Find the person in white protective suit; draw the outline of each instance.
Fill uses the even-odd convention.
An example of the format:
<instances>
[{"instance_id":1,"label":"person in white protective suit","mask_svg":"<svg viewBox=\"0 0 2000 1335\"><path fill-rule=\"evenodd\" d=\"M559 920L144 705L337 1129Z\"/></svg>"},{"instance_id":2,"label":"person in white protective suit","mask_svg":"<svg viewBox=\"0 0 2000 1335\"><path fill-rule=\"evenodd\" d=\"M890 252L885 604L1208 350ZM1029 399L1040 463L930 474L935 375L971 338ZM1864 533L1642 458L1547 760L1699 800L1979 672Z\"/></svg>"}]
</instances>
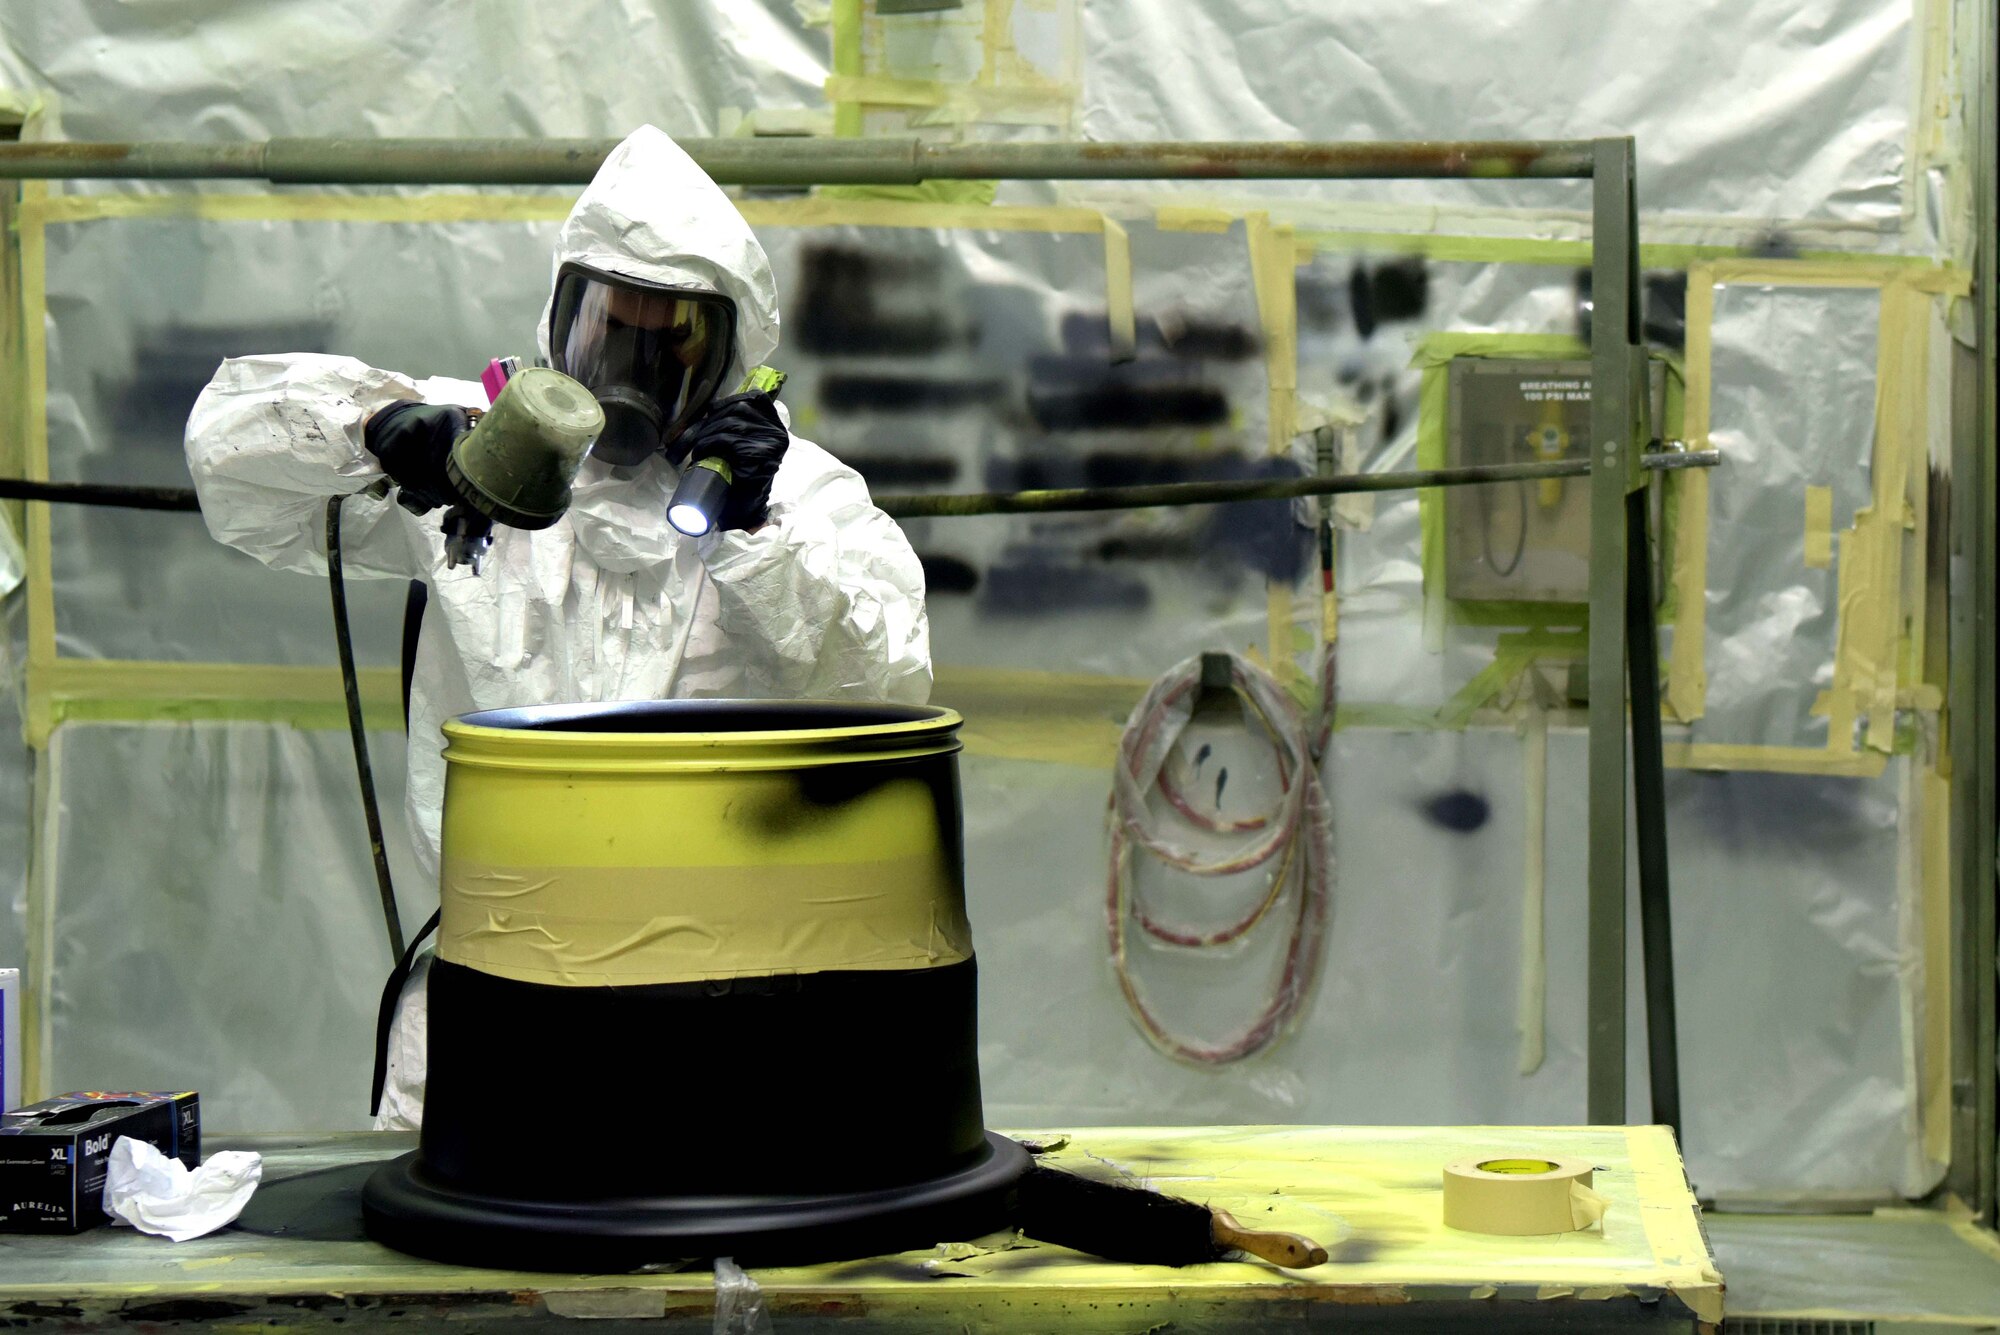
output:
<instances>
[{"instance_id":1,"label":"person in white protective suit","mask_svg":"<svg viewBox=\"0 0 2000 1335\"><path fill-rule=\"evenodd\" d=\"M224 362L195 405L185 436L188 462L211 535L275 568L325 574L324 501L344 493L343 564L348 575L425 580L431 594L416 653L410 700L407 812L419 867L435 885L444 779L440 723L468 711L533 704L699 697L816 698L925 703L932 680L922 571L900 528L873 505L861 477L814 444L793 436L768 394L721 395L775 349L779 324L773 276L762 248L729 199L665 133L644 126L611 153L560 229L554 253L555 283L537 335L543 357L592 388L606 412L606 429L578 477L566 517L540 532L497 527L481 572L446 568L438 517L411 511L443 500L443 455L485 395L476 382L411 379L336 355L245 356ZM389 1077L376 1125L408 1129L420 1119L424 1077L423 967L404 988L390 1044ZM682 459L720 453L735 473L719 528L701 539L680 536L664 519ZM398 496L356 495L388 479Z\"/></svg>"}]
</instances>

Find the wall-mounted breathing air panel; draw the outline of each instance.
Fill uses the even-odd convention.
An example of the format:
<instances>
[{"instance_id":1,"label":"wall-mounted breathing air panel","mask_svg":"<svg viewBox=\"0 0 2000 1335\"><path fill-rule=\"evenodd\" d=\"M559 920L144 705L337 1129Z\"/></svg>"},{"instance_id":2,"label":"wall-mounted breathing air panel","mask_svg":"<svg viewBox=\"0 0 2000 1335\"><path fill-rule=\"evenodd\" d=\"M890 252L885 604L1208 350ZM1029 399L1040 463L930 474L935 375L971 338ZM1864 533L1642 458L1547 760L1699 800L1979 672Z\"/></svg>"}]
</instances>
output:
<instances>
[{"instance_id":1,"label":"wall-mounted breathing air panel","mask_svg":"<svg viewBox=\"0 0 2000 1335\"><path fill-rule=\"evenodd\" d=\"M1446 490L1444 497L1445 596L1455 600L1555 603L1584 603L1589 581L1589 490L1584 480L1557 478ZM1589 361L1462 356L1449 362L1446 466L1535 462L1586 458L1589 444L1591 369ZM1661 365L1652 364L1653 422L1662 421L1664 377Z\"/></svg>"}]
</instances>

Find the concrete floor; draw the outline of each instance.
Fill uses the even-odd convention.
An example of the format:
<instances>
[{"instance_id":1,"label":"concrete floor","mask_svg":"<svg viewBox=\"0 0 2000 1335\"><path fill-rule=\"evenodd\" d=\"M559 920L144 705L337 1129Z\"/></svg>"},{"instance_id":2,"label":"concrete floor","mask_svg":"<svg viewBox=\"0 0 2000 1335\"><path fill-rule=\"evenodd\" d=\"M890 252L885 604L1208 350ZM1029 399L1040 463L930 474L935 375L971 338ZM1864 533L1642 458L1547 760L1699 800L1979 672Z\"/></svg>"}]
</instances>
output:
<instances>
[{"instance_id":1,"label":"concrete floor","mask_svg":"<svg viewBox=\"0 0 2000 1335\"><path fill-rule=\"evenodd\" d=\"M2000 1328L2000 1240L1961 1218L1938 1210L1898 1209L1867 1215L1827 1216L1708 1214L1703 1220L1727 1288L1726 1311L1731 1324L1741 1323L1746 1331L1798 1329L1789 1322L1873 1322L1874 1335L1899 1330Z\"/></svg>"}]
</instances>

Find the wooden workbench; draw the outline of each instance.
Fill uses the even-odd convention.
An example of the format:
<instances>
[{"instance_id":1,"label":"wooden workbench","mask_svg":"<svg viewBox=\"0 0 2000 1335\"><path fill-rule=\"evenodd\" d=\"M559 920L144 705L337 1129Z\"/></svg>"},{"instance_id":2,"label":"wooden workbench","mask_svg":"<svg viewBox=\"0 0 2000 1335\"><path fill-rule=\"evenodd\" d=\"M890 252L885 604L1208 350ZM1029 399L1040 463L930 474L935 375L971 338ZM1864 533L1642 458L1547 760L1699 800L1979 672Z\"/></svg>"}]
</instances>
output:
<instances>
[{"instance_id":1,"label":"wooden workbench","mask_svg":"<svg viewBox=\"0 0 2000 1335\"><path fill-rule=\"evenodd\" d=\"M1230 1208L1242 1221L1310 1233L1330 1249L1327 1265L1296 1274L1233 1261L1179 1270L1110 1264L1009 1236L824 1267L754 1272L776 1330L1123 1331L1244 1331L1286 1327L1508 1331L1696 1329L1720 1323L1723 1292L1671 1139L1665 1129L1278 1128L1079 1129L1052 1161L1099 1160L1165 1189ZM358 1189L374 1163L409 1147L408 1137L366 1134L308 1139L252 1138L209 1147L259 1149L266 1157L265 1183L236 1227L183 1245L110 1227L72 1238L0 1235L0 1324L65 1329L152 1329L189 1322L263 1331L338 1325L356 1333L447 1320L460 1330L549 1328L582 1317L700 1330L714 1322L715 1288L706 1264L594 1278L438 1266L388 1251L360 1235ZM1599 1166L1595 1189L1610 1202L1602 1231L1504 1240L1460 1233L1441 1225L1439 1168L1464 1154L1587 1156Z\"/></svg>"}]
</instances>

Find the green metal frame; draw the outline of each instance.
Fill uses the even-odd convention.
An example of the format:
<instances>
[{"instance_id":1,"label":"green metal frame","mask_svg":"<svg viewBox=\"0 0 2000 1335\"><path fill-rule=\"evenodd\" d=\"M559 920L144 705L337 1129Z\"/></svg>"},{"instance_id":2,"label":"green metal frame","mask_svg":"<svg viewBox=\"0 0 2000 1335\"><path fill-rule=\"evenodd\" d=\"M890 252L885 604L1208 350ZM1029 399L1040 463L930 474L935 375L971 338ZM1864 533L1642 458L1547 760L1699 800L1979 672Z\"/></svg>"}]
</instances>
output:
<instances>
[{"instance_id":1,"label":"green metal frame","mask_svg":"<svg viewBox=\"0 0 2000 1335\"><path fill-rule=\"evenodd\" d=\"M1952 1164L1946 1184L1990 1224L1994 1222L2000 1185L1996 1180L1996 1061L1996 931L2000 931L2000 881L1996 881L1996 659L1996 597L2000 597L2000 574L1996 574L1996 483L2000 483L2000 434L1996 434L1996 340L2000 340L2000 316L1996 316L1996 193L2000 191L2000 96L1996 96L1995 44L2000 42L2000 5L1977 5L1979 37L1969 48L1983 52L1976 113L1976 244L1973 306L1978 327L1974 348L1955 347L1948 587L1948 745L1952 766L1953 961Z\"/></svg>"},{"instance_id":2,"label":"green metal frame","mask_svg":"<svg viewBox=\"0 0 2000 1335\"><path fill-rule=\"evenodd\" d=\"M1607 631L1626 624L1628 541L1625 497L1642 483L1637 464L1635 386L1644 382L1643 349L1638 340L1639 297L1633 145L1628 139L1599 141L1595 148L1592 250L1592 429L1590 621L1596 632L1589 640L1588 969L1587 1049L1588 1117L1593 1123L1624 1121L1626 1078L1626 774L1626 637ZM1657 708L1643 726L1659 729ZM1614 790L1622 799L1614 803L1602 799Z\"/></svg>"},{"instance_id":3,"label":"green metal frame","mask_svg":"<svg viewBox=\"0 0 2000 1335\"><path fill-rule=\"evenodd\" d=\"M746 185L913 184L936 179L1588 179L1593 190L1591 563L1589 680L1588 981L1588 1118L1595 1124L1625 1122L1627 707L1628 665L1641 699L1656 698L1658 664L1650 652L1627 661L1627 578L1651 580L1648 539L1628 533L1630 495L1643 486L1645 352L1639 336L1639 286L1634 142L1620 137L1591 140L1382 143L1116 143L934 144L912 139L688 140L681 145L718 183ZM44 143L0 146L0 178L248 178L287 184L586 184L616 140L274 140L248 143ZM1664 909L1665 852L1658 812L1641 808L1642 897ZM1657 703L1631 716L1640 737L1634 754L1649 773L1639 792L1657 802L1663 775Z\"/></svg>"}]
</instances>

